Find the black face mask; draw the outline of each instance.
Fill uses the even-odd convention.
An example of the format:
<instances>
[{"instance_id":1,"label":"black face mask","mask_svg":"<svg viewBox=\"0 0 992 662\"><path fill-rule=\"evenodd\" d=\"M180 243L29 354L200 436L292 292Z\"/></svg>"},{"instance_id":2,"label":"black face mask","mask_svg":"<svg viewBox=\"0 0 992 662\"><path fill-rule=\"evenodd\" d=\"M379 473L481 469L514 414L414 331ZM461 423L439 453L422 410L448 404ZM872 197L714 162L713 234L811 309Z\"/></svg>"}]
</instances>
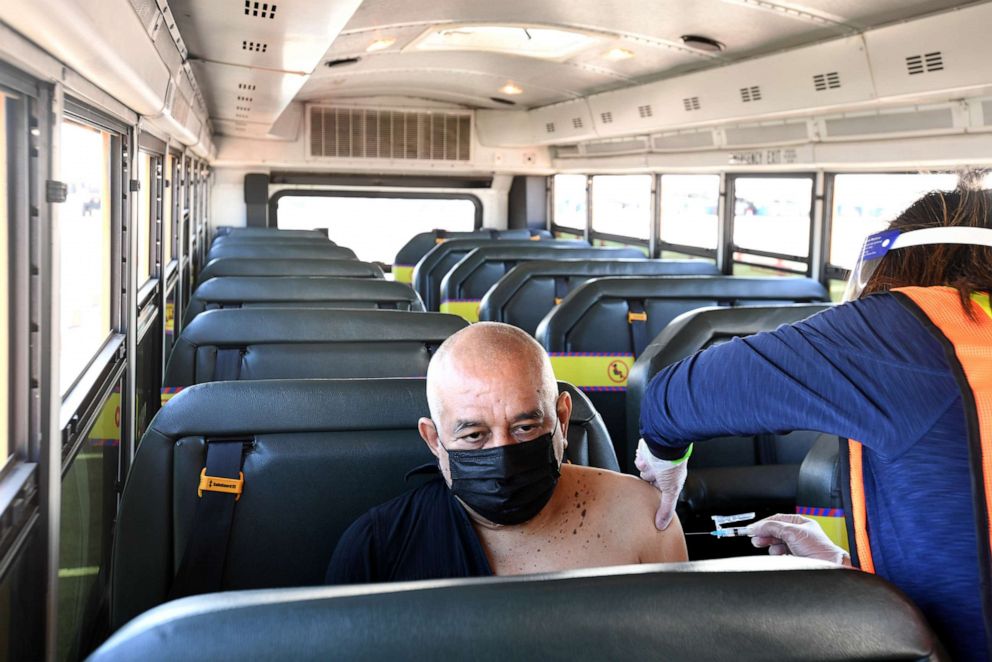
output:
<instances>
[{"instance_id":1,"label":"black face mask","mask_svg":"<svg viewBox=\"0 0 992 662\"><path fill-rule=\"evenodd\" d=\"M525 522L536 516L550 500L560 475L560 465L555 455L552 432L530 441L481 450L456 450L448 451L452 493L479 515L496 524L513 525Z\"/></svg>"}]
</instances>

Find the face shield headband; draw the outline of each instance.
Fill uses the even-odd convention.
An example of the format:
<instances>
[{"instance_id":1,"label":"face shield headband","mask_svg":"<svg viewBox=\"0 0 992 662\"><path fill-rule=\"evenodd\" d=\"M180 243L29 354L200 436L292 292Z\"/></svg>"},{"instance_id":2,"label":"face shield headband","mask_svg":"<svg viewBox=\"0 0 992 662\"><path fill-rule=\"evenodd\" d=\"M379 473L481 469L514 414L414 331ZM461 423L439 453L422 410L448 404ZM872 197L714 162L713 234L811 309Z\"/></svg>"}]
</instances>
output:
<instances>
[{"instance_id":1,"label":"face shield headband","mask_svg":"<svg viewBox=\"0 0 992 662\"><path fill-rule=\"evenodd\" d=\"M898 230L887 230L870 235L865 241L857 263L852 271L845 290L843 302L858 299L871 279L885 255L891 250L916 246L938 244L956 244L985 246L992 247L992 229L967 227L938 227L910 231L903 233Z\"/></svg>"}]
</instances>

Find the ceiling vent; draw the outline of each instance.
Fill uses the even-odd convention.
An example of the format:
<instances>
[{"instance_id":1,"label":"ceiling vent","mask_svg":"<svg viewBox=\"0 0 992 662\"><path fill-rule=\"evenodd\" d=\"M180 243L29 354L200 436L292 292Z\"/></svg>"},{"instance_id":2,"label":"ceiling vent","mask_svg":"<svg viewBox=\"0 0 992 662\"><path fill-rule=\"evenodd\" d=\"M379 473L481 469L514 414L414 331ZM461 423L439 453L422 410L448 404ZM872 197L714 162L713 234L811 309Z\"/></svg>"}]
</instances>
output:
<instances>
[{"instance_id":1,"label":"ceiling vent","mask_svg":"<svg viewBox=\"0 0 992 662\"><path fill-rule=\"evenodd\" d=\"M698 96L691 97L685 98L683 100L684 109L688 112L700 110L701 106L700 101Z\"/></svg>"},{"instance_id":2,"label":"ceiling vent","mask_svg":"<svg viewBox=\"0 0 992 662\"><path fill-rule=\"evenodd\" d=\"M760 87L758 86L751 86L749 87L740 88L741 101L745 103L760 101L762 97Z\"/></svg>"},{"instance_id":3,"label":"ceiling vent","mask_svg":"<svg viewBox=\"0 0 992 662\"><path fill-rule=\"evenodd\" d=\"M258 2L251 0L245 0L244 5L244 15L253 17L257 17L265 19L274 19L277 9L277 5L263 2Z\"/></svg>"},{"instance_id":4,"label":"ceiling vent","mask_svg":"<svg viewBox=\"0 0 992 662\"><path fill-rule=\"evenodd\" d=\"M310 153L312 157L421 160L428 161L469 161L471 157L471 115L462 113L405 111L317 106L311 106L309 113L309 134Z\"/></svg>"},{"instance_id":5,"label":"ceiling vent","mask_svg":"<svg viewBox=\"0 0 992 662\"><path fill-rule=\"evenodd\" d=\"M241 95L237 95L237 100L238 102L247 103L252 103L254 98Z\"/></svg>"},{"instance_id":6,"label":"ceiling vent","mask_svg":"<svg viewBox=\"0 0 992 662\"><path fill-rule=\"evenodd\" d=\"M583 119L580 117L573 117L572 122L573 128L578 129L582 129L584 126Z\"/></svg>"},{"instance_id":7,"label":"ceiling vent","mask_svg":"<svg viewBox=\"0 0 992 662\"><path fill-rule=\"evenodd\" d=\"M554 133L556 129L554 122L549 122L545 124L546 132L547 133Z\"/></svg>"},{"instance_id":8,"label":"ceiling vent","mask_svg":"<svg viewBox=\"0 0 992 662\"><path fill-rule=\"evenodd\" d=\"M613 122L613 117L610 111L601 113L600 117L603 124L608 124Z\"/></svg>"},{"instance_id":9,"label":"ceiling vent","mask_svg":"<svg viewBox=\"0 0 992 662\"><path fill-rule=\"evenodd\" d=\"M247 51L264 53L267 52L267 43L258 42L250 41L242 41L242 48Z\"/></svg>"},{"instance_id":10,"label":"ceiling vent","mask_svg":"<svg viewBox=\"0 0 992 662\"><path fill-rule=\"evenodd\" d=\"M243 83L239 83L238 88L239 90L248 91L253 91L256 89L256 85L252 84Z\"/></svg>"},{"instance_id":11,"label":"ceiling vent","mask_svg":"<svg viewBox=\"0 0 992 662\"><path fill-rule=\"evenodd\" d=\"M239 112L250 112L250 107L244 106L236 106L236 110Z\"/></svg>"},{"instance_id":12,"label":"ceiling vent","mask_svg":"<svg viewBox=\"0 0 992 662\"><path fill-rule=\"evenodd\" d=\"M818 74L813 77L814 86L816 91L825 91L829 89L837 89L841 87L839 72L830 72L825 74Z\"/></svg>"},{"instance_id":13,"label":"ceiling vent","mask_svg":"<svg viewBox=\"0 0 992 662\"><path fill-rule=\"evenodd\" d=\"M942 57L942 52L938 51L919 55L907 56L906 59L907 70L909 75L914 75L943 70L944 68Z\"/></svg>"},{"instance_id":14,"label":"ceiling vent","mask_svg":"<svg viewBox=\"0 0 992 662\"><path fill-rule=\"evenodd\" d=\"M651 105L642 105L638 107L638 112L641 119L653 117L653 111Z\"/></svg>"}]
</instances>

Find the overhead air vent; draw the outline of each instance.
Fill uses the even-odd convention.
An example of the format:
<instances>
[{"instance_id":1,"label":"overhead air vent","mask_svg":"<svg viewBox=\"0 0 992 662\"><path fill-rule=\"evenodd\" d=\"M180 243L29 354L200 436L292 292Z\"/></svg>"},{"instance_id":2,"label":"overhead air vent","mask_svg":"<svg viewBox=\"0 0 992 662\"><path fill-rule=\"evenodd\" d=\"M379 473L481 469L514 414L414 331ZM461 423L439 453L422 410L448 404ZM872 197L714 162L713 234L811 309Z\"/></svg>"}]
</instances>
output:
<instances>
[{"instance_id":1,"label":"overhead air vent","mask_svg":"<svg viewBox=\"0 0 992 662\"><path fill-rule=\"evenodd\" d=\"M918 109L911 112L895 112L829 119L824 120L824 139L848 139L855 137L900 134L925 133L946 133L954 131L954 115L951 108Z\"/></svg>"},{"instance_id":2,"label":"overhead air vent","mask_svg":"<svg viewBox=\"0 0 992 662\"><path fill-rule=\"evenodd\" d=\"M246 40L242 42L242 48L247 51L264 53L267 52L268 43L249 41Z\"/></svg>"},{"instance_id":3,"label":"overhead air vent","mask_svg":"<svg viewBox=\"0 0 992 662\"><path fill-rule=\"evenodd\" d=\"M583 118L579 117L573 117L572 122L573 128L578 129L582 129L584 126Z\"/></svg>"},{"instance_id":4,"label":"overhead air vent","mask_svg":"<svg viewBox=\"0 0 992 662\"><path fill-rule=\"evenodd\" d=\"M611 141L590 142L585 144L585 153L589 155L599 155L621 154L646 151L649 146L648 141L646 137L633 138Z\"/></svg>"},{"instance_id":5,"label":"overhead air vent","mask_svg":"<svg viewBox=\"0 0 992 662\"><path fill-rule=\"evenodd\" d=\"M652 148L657 151L680 151L711 148L714 146L713 131L696 131L698 132L679 133L657 136L652 139Z\"/></svg>"},{"instance_id":6,"label":"overhead air vent","mask_svg":"<svg viewBox=\"0 0 992 662\"><path fill-rule=\"evenodd\" d=\"M555 124L554 122L549 122L545 124L546 132L547 133L554 133L556 129Z\"/></svg>"},{"instance_id":7,"label":"overhead air vent","mask_svg":"<svg viewBox=\"0 0 992 662\"><path fill-rule=\"evenodd\" d=\"M814 86L816 91L825 91L829 89L837 89L841 87L839 72L830 72L825 74L818 74L813 77Z\"/></svg>"},{"instance_id":8,"label":"overhead air vent","mask_svg":"<svg viewBox=\"0 0 992 662\"><path fill-rule=\"evenodd\" d=\"M940 71L944 69L942 57L942 52L938 51L920 55L906 56L907 71L909 75L917 75L930 72Z\"/></svg>"},{"instance_id":9,"label":"overhead air vent","mask_svg":"<svg viewBox=\"0 0 992 662\"><path fill-rule=\"evenodd\" d=\"M608 111L609 112L604 112L600 114L601 120L603 124L608 124L613 122L613 118L612 113Z\"/></svg>"},{"instance_id":10,"label":"overhead air vent","mask_svg":"<svg viewBox=\"0 0 992 662\"><path fill-rule=\"evenodd\" d=\"M653 116L653 111L651 105L642 105L638 107L638 111L640 118L649 118Z\"/></svg>"},{"instance_id":11,"label":"overhead air vent","mask_svg":"<svg viewBox=\"0 0 992 662\"><path fill-rule=\"evenodd\" d=\"M251 0L245 0L244 5L244 15L266 19L274 19L277 9L277 5L262 2L258 2Z\"/></svg>"},{"instance_id":12,"label":"overhead air vent","mask_svg":"<svg viewBox=\"0 0 992 662\"><path fill-rule=\"evenodd\" d=\"M698 96L691 97L685 98L683 100L684 109L688 112L700 110L701 106L700 101Z\"/></svg>"},{"instance_id":13,"label":"overhead air vent","mask_svg":"<svg viewBox=\"0 0 992 662\"><path fill-rule=\"evenodd\" d=\"M310 125L310 155L314 157L335 158L391 159L439 161L469 161L471 157L471 118L469 114L446 112L426 112L318 106L312 106L309 111Z\"/></svg>"},{"instance_id":14,"label":"overhead air vent","mask_svg":"<svg viewBox=\"0 0 992 662\"><path fill-rule=\"evenodd\" d=\"M236 110L240 112L250 112L250 107L244 106L236 106Z\"/></svg>"},{"instance_id":15,"label":"overhead air vent","mask_svg":"<svg viewBox=\"0 0 992 662\"><path fill-rule=\"evenodd\" d=\"M756 101L760 101L762 97L760 87L758 86L752 86L748 87L740 88L740 93L742 102L747 103Z\"/></svg>"},{"instance_id":16,"label":"overhead air vent","mask_svg":"<svg viewBox=\"0 0 992 662\"><path fill-rule=\"evenodd\" d=\"M238 102L247 103L252 103L254 98L241 95L237 95L237 100Z\"/></svg>"},{"instance_id":17,"label":"overhead air vent","mask_svg":"<svg viewBox=\"0 0 992 662\"><path fill-rule=\"evenodd\" d=\"M253 91L256 89L256 85L252 84L244 83L239 83L238 88L240 90L249 91Z\"/></svg>"}]
</instances>

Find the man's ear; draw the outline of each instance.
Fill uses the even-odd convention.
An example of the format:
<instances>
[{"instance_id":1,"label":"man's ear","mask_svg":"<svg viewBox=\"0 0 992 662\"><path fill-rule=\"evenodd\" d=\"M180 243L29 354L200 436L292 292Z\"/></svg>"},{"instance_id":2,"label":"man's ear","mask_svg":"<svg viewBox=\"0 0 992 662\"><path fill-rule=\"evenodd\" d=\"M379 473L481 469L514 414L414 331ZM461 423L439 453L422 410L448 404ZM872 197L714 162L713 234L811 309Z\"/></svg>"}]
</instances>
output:
<instances>
[{"instance_id":1,"label":"man's ear","mask_svg":"<svg viewBox=\"0 0 992 662\"><path fill-rule=\"evenodd\" d=\"M429 418L423 417L418 420L418 430L422 438L427 445L431 453L438 458L438 451L439 437L435 423Z\"/></svg>"},{"instance_id":2,"label":"man's ear","mask_svg":"<svg viewBox=\"0 0 992 662\"><path fill-rule=\"evenodd\" d=\"M567 447L567 434L572 408L572 400L569 393L566 391L559 394L556 404L556 410L559 422L566 445Z\"/></svg>"}]
</instances>

